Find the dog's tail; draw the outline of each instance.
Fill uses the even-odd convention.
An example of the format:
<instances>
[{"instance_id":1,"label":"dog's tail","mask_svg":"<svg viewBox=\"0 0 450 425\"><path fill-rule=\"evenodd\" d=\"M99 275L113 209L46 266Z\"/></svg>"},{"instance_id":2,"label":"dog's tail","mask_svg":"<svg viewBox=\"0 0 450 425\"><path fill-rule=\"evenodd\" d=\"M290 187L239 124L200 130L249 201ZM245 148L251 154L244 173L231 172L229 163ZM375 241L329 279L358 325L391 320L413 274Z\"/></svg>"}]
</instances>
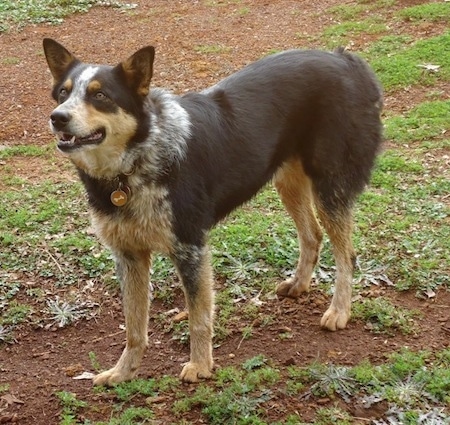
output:
<instances>
[{"instance_id":1,"label":"dog's tail","mask_svg":"<svg viewBox=\"0 0 450 425\"><path fill-rule=\"evenodd\" d=\"M346 85L345 97L340 99L342 104L331 110L334 114L334 120L335 128L321 127L330 132L324 136L331 139L340 139L321 146L322 150L328 153L325 158L323 154L318 159L320 163L328 164L313 179L314 186L323 207L330 212L344 211L350 208L358 195L362 192L369 181L376 157L381 148L383 140L383 130L380 116L383 103L382 87L374 73L367 63L361 58L347 51L343 48L338 48L332 53L342 61L344 71L341 75Z\"/></svg>"},{"instance_id":2,"label":"dog's tail","mask_svg":"<svg viewBox=\"0 0 450 425\"><path fill-rule=\"evenodd\" d=\"M359 76L354 80L364 82L363 92L366 92L369 100L378 106L380 113L383 107L383 90L381 85L375 74L366 62L360 57L347 51L344 47L340 46L334 50L334 54L338 55L347 62L353 74ZM368 73L372 77L368 80L367 78ZM369 82L372 84L367 84Z\"/></svg>"}]
</instances>

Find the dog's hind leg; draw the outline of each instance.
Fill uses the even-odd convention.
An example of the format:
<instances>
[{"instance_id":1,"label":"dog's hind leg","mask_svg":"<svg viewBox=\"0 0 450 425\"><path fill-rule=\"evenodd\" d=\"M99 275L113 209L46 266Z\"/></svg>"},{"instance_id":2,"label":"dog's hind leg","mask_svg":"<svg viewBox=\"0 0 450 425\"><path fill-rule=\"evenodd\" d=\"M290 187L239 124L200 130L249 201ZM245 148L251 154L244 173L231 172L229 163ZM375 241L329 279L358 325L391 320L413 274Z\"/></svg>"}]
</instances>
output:
<instances>
[{"instance_id":1,"label":"dog's hind leg","mask_svg":"<svg viewBox=\"0 0 450 425\"><path fill-rule=\"evenodd\" d=\"M321 326L332 331L345 328L351 314L351 308L352 286L353 273L356 257L352 242L353 220L353 215L350 207L342 207L336 210L331 211L323 207L318 200L317 205L318 215L330 239L336 264L336 278L335 289L331 304L321 319Z\"/></svg>"},{"instance_id":2,"label":"dog's hind leg","mask_svg":"<svg viewBox=\"0 0 450 425\"><path fill-rule=\"evenodd\" d=\"M289 297L296 298L303 292L309 291L312 272L318 260L322 238L322 231L315 216L314 207L314 201L311 181L304 172L300 160L294 160L285 164L275 175L274 182L276 188L286 209L295 222L298 234L300 249L300 255L295 275L287 280L279 284L277 288L277 294L282 297Z\"/></svg>"},{"instance_id":3,"label":"dog's hind leg","mask_svg":"<svg viewBox=\"0 0 450 425\"><path fill-rule=\"evenodd\" d=\"M205 246L182 245L176 250L173 259L183 283L189 318L190 346L190 360L183 368L179 378L186 382L197 382L201 379L211 378L213 366L212 347L214 304L213 277L209 249Z\"/></svg>"},{"instance_id":4,"label":"dog's hind leg","mask_svg":"<svg viewBox=\"0 0 450 425\"><path fill-rule=\"evenodd\" d=\"M95 376L93 380L95 385L105 385L109 386L124 381L132 379L135 375L140 364L146 348L148 344L147 327L148 323L149 299L149 274L151 258L149 252L139 252L135 253L116 253L116 267L118 277L121 283L126 332L126 346L118 362L114 367Z\"/></svg>"}]
</instances>

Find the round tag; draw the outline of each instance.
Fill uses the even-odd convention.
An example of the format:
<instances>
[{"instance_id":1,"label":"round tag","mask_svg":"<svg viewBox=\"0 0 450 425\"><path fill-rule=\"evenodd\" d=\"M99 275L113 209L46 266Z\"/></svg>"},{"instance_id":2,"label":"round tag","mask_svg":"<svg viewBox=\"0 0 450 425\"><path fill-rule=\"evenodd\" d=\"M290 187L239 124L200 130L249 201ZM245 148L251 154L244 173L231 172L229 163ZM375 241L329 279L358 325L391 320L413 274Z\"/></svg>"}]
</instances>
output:
<instances>
[{"instance_id":1,"label":"round tag","mask_svg":"<svg viewBox=\"0 0 450 425\"><path fill-rule=\"evenodd\" d=\"M128 200L128 196L126 192L120 189L119 189L112 192L110 197L112 204L118 207L122 207L126 204Z\"/></svg>"}]
</instances>

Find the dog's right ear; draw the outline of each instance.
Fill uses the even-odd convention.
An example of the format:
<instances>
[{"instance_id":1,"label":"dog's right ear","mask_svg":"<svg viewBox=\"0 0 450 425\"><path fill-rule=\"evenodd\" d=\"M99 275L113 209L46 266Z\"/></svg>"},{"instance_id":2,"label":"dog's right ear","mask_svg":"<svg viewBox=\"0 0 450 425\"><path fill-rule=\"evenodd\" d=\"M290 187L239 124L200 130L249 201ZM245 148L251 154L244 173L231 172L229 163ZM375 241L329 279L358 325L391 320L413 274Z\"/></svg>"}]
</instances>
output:
<instances>
[{"instance_id":1,"label":"dog's right ear","mask_svg":"<svg viewBox=\"0 0 450 425\"><path fill-rule=\"evenodd\" d=\"M49 38L44 38L43 42L43 46L46 59L51 73L53 77L55 82L60 80L75 63L79 63L79 60L60 44L54 40Z\"/></svg>"}]
</instances>

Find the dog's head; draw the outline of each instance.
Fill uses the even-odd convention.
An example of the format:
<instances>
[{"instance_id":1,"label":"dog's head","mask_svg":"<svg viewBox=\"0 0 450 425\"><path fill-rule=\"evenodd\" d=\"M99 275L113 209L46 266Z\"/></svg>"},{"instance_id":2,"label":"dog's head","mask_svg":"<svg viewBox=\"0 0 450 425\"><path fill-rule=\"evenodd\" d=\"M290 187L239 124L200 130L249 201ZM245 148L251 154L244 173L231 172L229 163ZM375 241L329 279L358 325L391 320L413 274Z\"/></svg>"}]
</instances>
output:
<instances>
[{"instance_id":1,"label":"dog's head","mask_svg":"<svg viewBox=\"0 0 450 425\"><path fill-rule=\"evenodd\" d=\"M53 78L53 89L52 94L58 105L50 115L50 126L58 141L58 149L69 156L78 167L94 177L111 178L123 171L123 162L127 146L139 133L138 126L145 125L145 105L153 70L154 48L150 46L141 49L126 60L114 66L84 64L64 47L52 39L44 39L43 43L46 59Z\"/></svg>"}]
</instances>

